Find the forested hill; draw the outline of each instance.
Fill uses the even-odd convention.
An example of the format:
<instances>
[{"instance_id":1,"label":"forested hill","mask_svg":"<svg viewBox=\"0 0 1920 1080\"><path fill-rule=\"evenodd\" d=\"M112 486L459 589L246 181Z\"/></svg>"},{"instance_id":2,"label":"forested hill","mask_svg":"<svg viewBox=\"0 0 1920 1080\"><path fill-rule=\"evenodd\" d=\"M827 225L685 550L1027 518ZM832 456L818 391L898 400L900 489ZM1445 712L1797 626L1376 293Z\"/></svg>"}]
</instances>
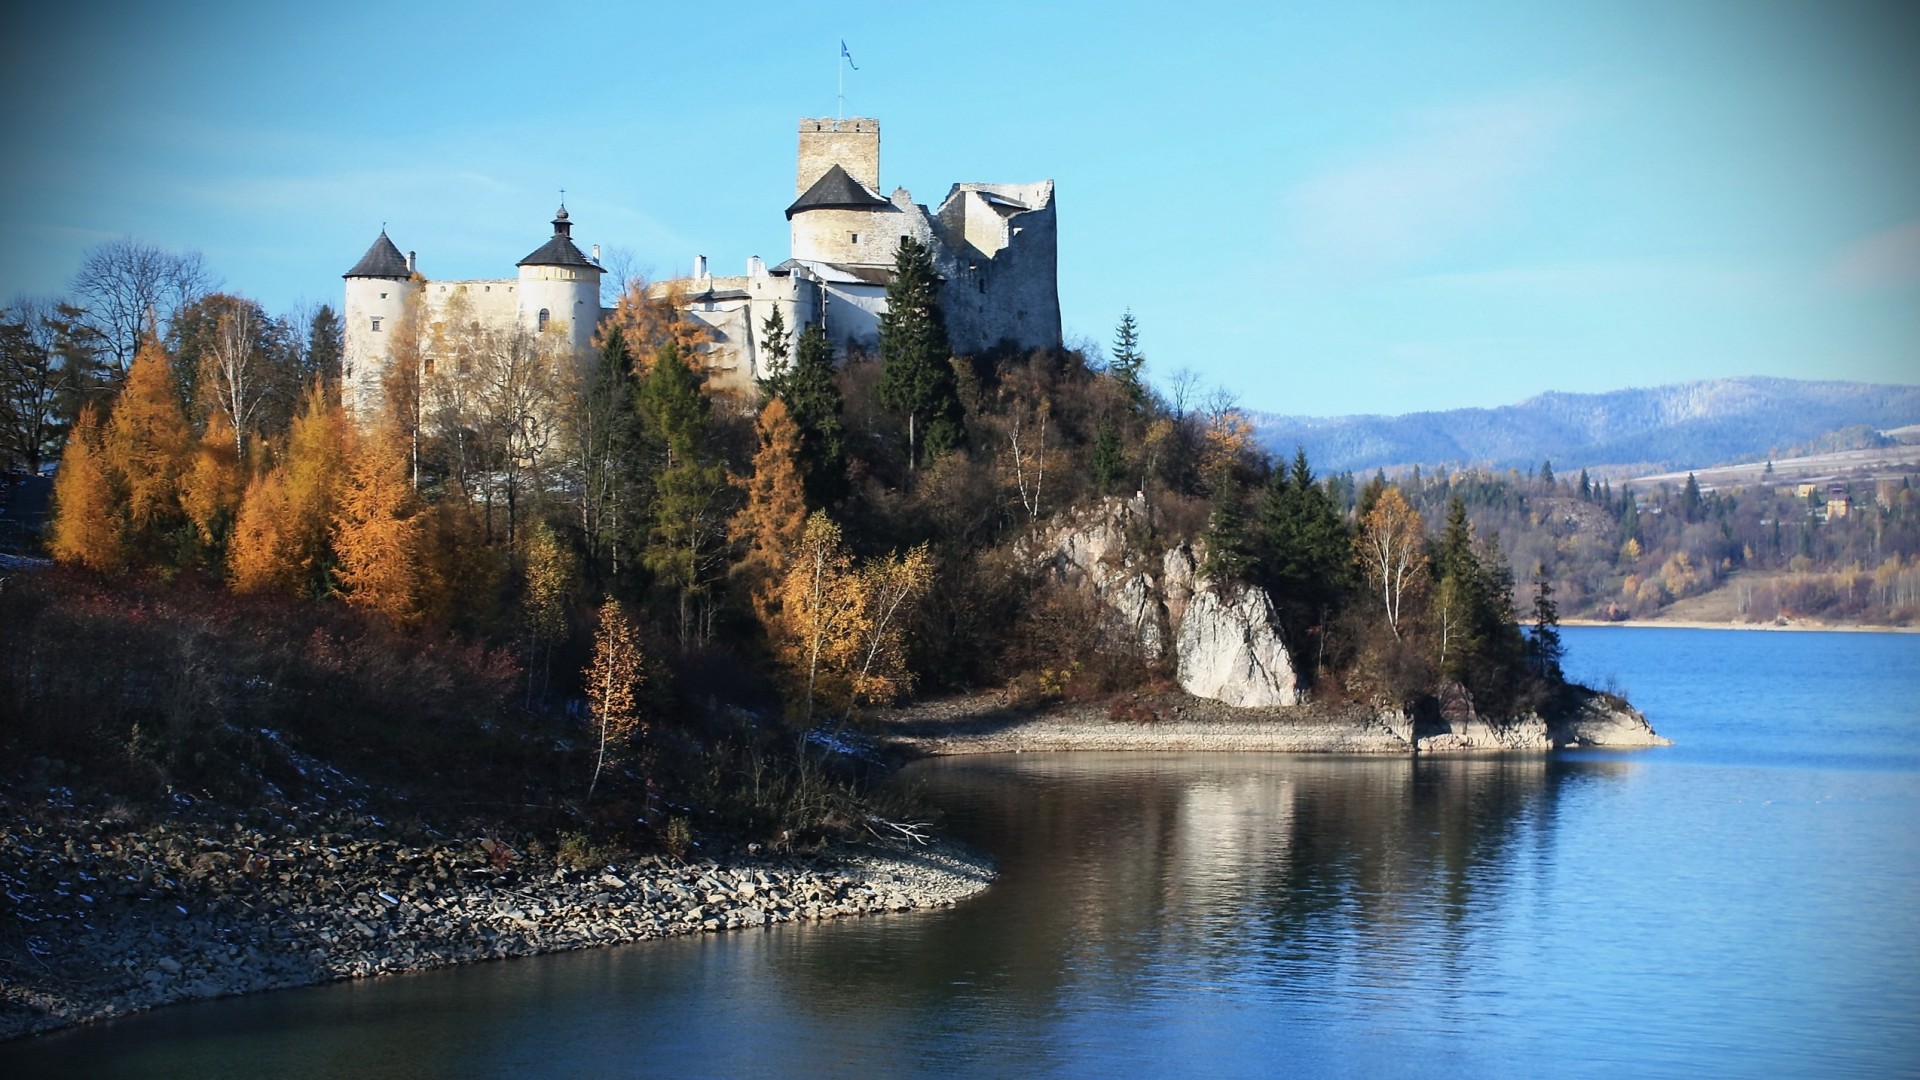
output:
<instances>
[{"instance_id":1,"label":"forested hill","mask_svg":"<svg viewBox=\"0 0 1920 1080\"><path fill-rule=\"evenodd\" d=\"M1744 460L1759 460L1852 426L1884 429L1920 422L1920 386L1742 377L1598 394L1545 393L1515 405L1386 416L1364 415L1327 418L1253 414L1263 445L1283 457L1302 445L1319 470L1363 472L1415 465L1463 464L1526 468L1550 459L1557 469L1580 468L1623 473L1693 468Z\"/></svg>"}]
</instances>

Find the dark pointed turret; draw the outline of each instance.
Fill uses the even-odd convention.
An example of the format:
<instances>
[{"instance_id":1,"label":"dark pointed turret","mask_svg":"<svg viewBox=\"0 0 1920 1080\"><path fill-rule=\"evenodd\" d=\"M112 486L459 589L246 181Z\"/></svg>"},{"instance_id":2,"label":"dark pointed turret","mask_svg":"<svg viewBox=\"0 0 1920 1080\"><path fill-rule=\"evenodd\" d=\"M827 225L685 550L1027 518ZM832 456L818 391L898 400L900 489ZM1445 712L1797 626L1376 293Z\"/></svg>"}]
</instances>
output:
<instances>
[{"instance_id":1,"label":"dark pointed turret","mask_svg":"<svg viewBox=\"0 0 1920 1080\"><path fill-rule=\"evenodd\" d=\"M383 227L378 237L358 262L342 276L346 278L376 278L406 280L410 275L409 263L388 237Z\"/></svg>"},{"instance_id":2,"label":"dark pointed turret","mask_svg":"<svg viewBox=\"0 0 1920 1080\"><path fill-rule=\"evenodd\" d=\"M587 268L598 270L599 266L585 255L575 246L570 237L571 222L567 211L562 204L552 222L554 233L548 241L515 265L522 266L567 266Z\"/></svg>"}]
</instances>

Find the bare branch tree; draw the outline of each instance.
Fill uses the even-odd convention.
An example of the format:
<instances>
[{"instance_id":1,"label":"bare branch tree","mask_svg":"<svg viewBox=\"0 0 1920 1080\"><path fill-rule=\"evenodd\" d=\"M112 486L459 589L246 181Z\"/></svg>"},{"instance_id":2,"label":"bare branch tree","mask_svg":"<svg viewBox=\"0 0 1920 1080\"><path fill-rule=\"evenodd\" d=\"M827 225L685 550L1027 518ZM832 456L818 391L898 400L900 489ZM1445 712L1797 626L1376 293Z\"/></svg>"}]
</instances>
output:
<instances>
[{"instance_id":1,"label":"bare branch tree","mask_svg":"<svg viewBox=\"0 0 1920 1080\"><path fill-rule=\"evenodd\" d=\"M184 306L213 290L218 283L199 252L174 253L128 236L90 248L70 286L83 301L91 324L103 334L115 372L124 372L130 363L142 332L152 325L156 330Z\"/></svg>"}]
</instances>

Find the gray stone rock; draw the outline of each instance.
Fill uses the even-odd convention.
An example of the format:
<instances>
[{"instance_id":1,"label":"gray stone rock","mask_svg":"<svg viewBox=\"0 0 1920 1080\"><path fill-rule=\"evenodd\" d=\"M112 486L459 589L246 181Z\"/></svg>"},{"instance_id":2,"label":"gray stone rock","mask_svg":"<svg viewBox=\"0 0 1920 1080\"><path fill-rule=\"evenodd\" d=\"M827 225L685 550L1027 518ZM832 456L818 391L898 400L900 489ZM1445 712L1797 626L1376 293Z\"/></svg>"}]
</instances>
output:
<instances>
[{"instance_id":1,"label":"gray stone rock","mask_svg":"<svg viewBox=\"0 0 1920 1080\"><path fill-rule=\"evenodd\" d=\"M1268 707L1291 706L1300 702L1295 669L1278 631L1273 605L1264 590L1249 587L1226 591L1204 580L1194 592L1179 623L1176 645L1178 681L1186 692L1239 707Z\"/></svg>"}]
</instances>

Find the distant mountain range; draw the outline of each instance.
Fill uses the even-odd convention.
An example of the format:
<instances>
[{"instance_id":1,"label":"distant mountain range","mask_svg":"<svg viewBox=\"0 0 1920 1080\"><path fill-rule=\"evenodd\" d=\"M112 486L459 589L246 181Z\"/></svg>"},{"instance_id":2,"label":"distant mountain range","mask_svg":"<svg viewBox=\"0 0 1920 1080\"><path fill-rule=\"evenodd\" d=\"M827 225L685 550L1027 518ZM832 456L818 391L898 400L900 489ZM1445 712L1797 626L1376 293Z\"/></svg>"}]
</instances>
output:
<instances>
[{"instance_id":1,"label":"distant mountain range","mask_svg":"<svg viewBox=\"0 0 1920 1080\"><path fill-rule=\"evenodd\" d=\"M1325 418L1252 413L1259 438L1274 454L1290 458L1298 444L1305 447L1316 474L1442 465L1528 468L1550 459L1556 471L1587 468L1601 475L1630 475L1763 459L1792 447L1821 443L1850 427L1865 435L1920 422L1920 386L1742 377L1598 394L1544 393L1515 405L1386 416L1366 415Z\"/></svg>"}]
</instances>

